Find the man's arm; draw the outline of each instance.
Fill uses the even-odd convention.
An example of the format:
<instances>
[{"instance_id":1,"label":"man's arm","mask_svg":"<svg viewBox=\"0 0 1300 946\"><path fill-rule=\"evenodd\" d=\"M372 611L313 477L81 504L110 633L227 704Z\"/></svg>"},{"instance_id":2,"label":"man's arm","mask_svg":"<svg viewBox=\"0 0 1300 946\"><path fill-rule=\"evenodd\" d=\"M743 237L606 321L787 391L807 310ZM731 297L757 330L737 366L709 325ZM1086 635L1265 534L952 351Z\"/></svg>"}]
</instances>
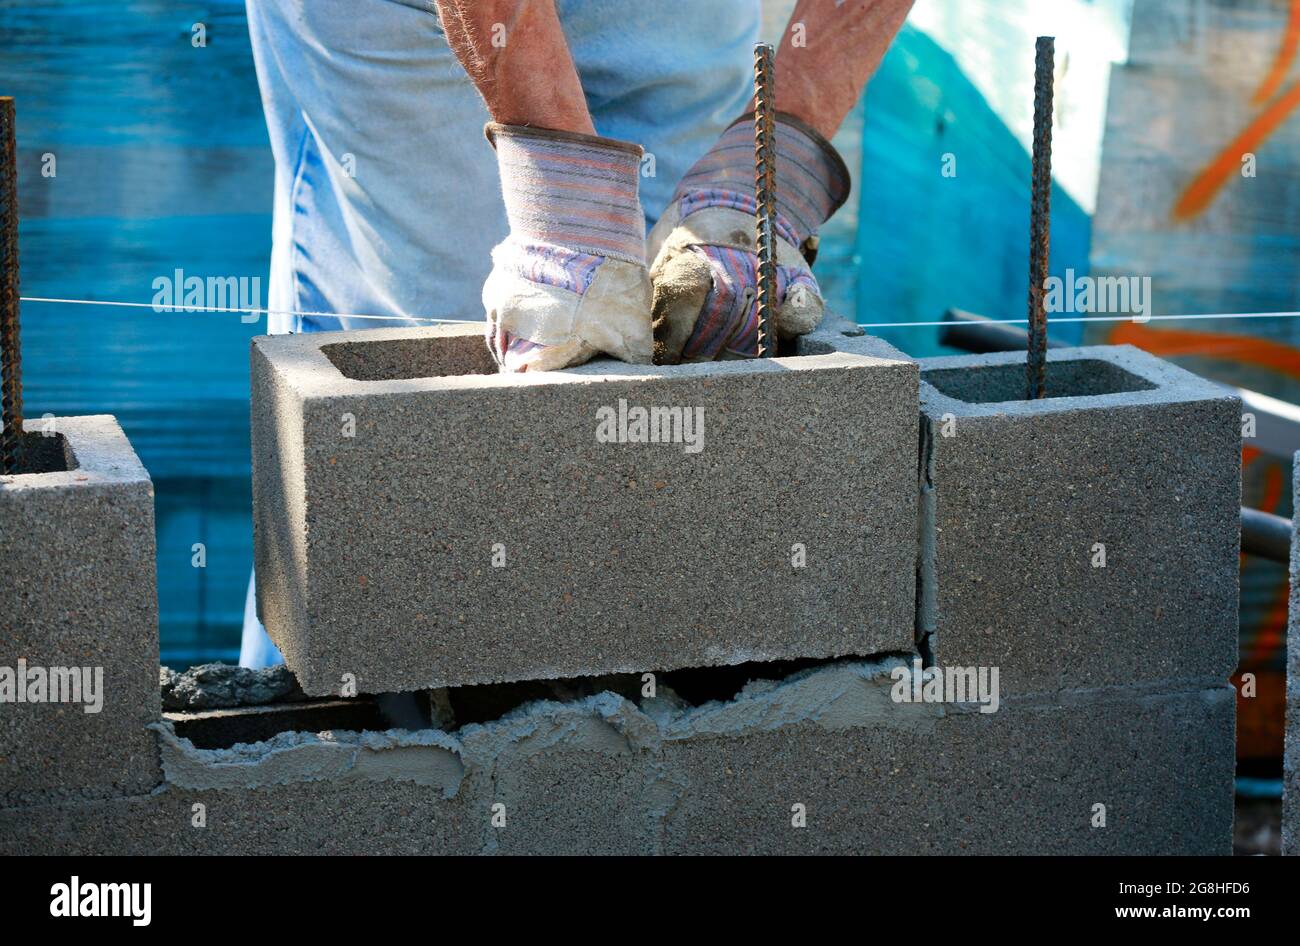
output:
<instances>
[{"instance_id":1,"label":"man's arm","mask_svg":"<svg viewBox=\"0 0 1300 946\"><path fill-rule=\"evenodd\" d=\"M595 135L595 131L553 0L436 0L449 45L485 102L495 122Z\"/></svg>"},{"instance_id":2,"label":"man's arm","mask_svg":"<svg viewBox=\"0 0 1300 946\"><path fill-rule=\"evenodd\" d=\"M875 71L912 6L914 0L848 0L839 4L830 0L798 0L777 53L775 63L776 108L796 116L829 140L857 101L868 79Z\"/></svg>"},{"instance_id":3,"label":"man's arm","mask_svg":"<svg viewBox=\"0 0 1300 946\"><path fill-rule=\"evenodd\" d=\"M496 153L510 235L492 251L494 265L483 288L488 347L503 372L550 370L581 364L602 352L632 363L650 363L653 343L649 314L651 289L645 259L645 217L639 201L640 145L597 137L553 0L436 0L448 43L483 98L494 121L484 129Z\"/></svg>"},{"instance_id":4,"label":"man's arm","mask_svg":"<svg viewBox=\"0 0 1300 946\"><path fill-rule=\"evenodd\" d=\"M786 339L814 330L824 314L825 301L805 255L816 231L849 196L850 172L830 143L913 6L911 0L799 0L776 56L776 190L778 273L777 333ZM714 146L684 176L669 207L649 235L656 358L661 363L753 356L757 353L757 325L754 303L757 274L753 242L755 205L752 120L741 119L731 125Z\"/></svg>"}]
</instances>

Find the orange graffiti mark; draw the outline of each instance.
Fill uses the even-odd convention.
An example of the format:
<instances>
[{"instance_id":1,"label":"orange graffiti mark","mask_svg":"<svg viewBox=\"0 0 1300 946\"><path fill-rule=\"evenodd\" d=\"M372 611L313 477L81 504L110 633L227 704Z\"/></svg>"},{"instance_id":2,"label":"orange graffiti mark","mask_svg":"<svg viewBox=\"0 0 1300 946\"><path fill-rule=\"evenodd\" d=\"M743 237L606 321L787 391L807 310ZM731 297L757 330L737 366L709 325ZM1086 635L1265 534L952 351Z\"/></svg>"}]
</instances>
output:
<instances>
[{"instance_id":1,"label":"orange graffiti mark","mask_svg":"<svg viewBox=\"0 0 1300 946\"><path fill-rule=\"evenodd\" d=\"M1260 106L1275 94L1280 87L1295 58L1297 50L1300 45L1300 0L1292 0L1286 30L1276 58L1270 71L1253 96L1252 102Z\"/></svg>"},{"instance_id":2,"label":"orange graffiti mark","mask_svg":"<svg viewBox=\"0 0 1300 946\"><path fill-rule=\"evenodd\" d=\"M1188 186L1174 206L1173 215L1175 219L1184 220L1197 215L1205 209L1231 177L1239 171L1243 155L1254 151L1285 121L1300 102L1300 83L1296 83L1262 112L1217 156L1197 176Z\"/></svg>"},{"instance_id":3,"label":"orange graffiti mark","mask_svg":"<svg viewBox=\"0 0 1300 946\"><path fill-rule=\"evenodd\" d=\"M1129 322L1117 322L1110 331L1108 341L1112 344L1131 344L1151 353L1168 357L1194 355L1256 365L1287 376L1300 379L1300 351L1286 344L1269 339L1256 337L1172 329L1153 329L1146 325Z\"/></svg>"}]
</instances>

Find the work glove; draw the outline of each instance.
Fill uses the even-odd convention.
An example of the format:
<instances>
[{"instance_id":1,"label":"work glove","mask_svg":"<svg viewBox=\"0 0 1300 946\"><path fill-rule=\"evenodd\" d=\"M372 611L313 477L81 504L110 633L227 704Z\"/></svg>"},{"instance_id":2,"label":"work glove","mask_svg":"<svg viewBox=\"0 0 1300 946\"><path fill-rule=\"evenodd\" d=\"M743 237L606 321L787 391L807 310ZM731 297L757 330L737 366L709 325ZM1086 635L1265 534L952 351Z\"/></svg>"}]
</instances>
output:
<instances>
[{"instance_id":1,"label":"work glove","mask_svg":"<svg viewBox=\"0 0 1300 946\"><path fill-rule=\"evenodd\" d=\"M580 364L601 352L634 364L651 362L650 285L645 259L645 222L638 195L641 148L635 144L580 134L490 123L484 131L496 149L510 236L492 251L493 268L483 287L488 345L502 372L552 370Z\"/></svg>"},{"instance_id":2,"label":"work glove","mask_svg":"<svg viewBox=\"0 0 1300 946\"><path fill-rule=\"evenodd\" d=\"M757 275L753 114L735 122L682 179L668 208L649 235L648 247L653 294L653 324L656 363L665 364L757 356ZM813 331L823 316L825 303L810 267L816 246L815 232L848 197L850 177L841 157L820 134L789 114L778 112L775 125L776 165L776 234L777 288L775 317L777 337L787 339Z\"/></svg>"}]
</instances>

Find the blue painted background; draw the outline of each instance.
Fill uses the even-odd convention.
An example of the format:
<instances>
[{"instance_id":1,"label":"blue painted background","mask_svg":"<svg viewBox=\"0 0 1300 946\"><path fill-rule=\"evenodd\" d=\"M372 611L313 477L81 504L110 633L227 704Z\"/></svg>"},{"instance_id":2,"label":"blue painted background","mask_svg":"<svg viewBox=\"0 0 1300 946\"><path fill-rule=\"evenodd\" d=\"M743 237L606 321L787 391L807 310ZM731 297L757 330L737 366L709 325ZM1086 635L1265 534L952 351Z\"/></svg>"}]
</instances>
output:
<instances>
[{"instance_id":1,"label":"blue painted background","mask_svg":"<svg viewBox=\"0 0 1300 946\"><path fill-rule=\"evenodd\" d=\"M261 276L264 291L270 245L271 165L241 1L0 2L0 89L18 99L23 296L150 302L153 280L181 267L188 276ZM176 666L236 655L251 549L248 430L248 340L265 326L241 324L238 316L33 303L22 307L27 414L115 413L154 480L157 498L159 589L163 659ZM942 48L908 27L888 56L850 127L865 128L856 203L828 233L818 269L834 305L862 321L934 321L950 305L1008 318L1024 315L1029 157ZM1086 272L1089 219L1059 188L1054 195L1053 270ZM899 347L918 355L938 351L933 328L882 332ZM960 154L959 177L943 180L936 171L945 151ZM207 545L206 568L190 564L196 541ZM207 46L192 46L192 25L205 23ZM55 155L57 176L40 175L45 154Z\"/></svg>"},{"instance_id":2,"label":"blue painted background","mask_svg":"<svg viewBox=\"0 0 1300 946\"><path fill-rule=\"evenodd\" d=\"M0 4L0 88L17 99L20 173L22 296L151 302L153 280L180 267L189 275L260 276L264 287L270 246L271 163L241 2L53 2ZM247 378L248 340L261 329L229 315L24 303L22 314L26 414L116 414L155 482L163 659L175 664L235 655L251 554ZM206 24L207 47L191 46L191 26ZM206 568L190 565L196 541L207 547ZM42 158L54 155L56 177L41 176Z\"/></svg>"},{"instance_id":3,"label":"blue painted background","mask_svg":"<svg viewBox=\"0 0 1300 946\"><path fill-rule=\"evenodd\" d=\"M859 323L939 320L947 308L958 308L996 318L1025 318L1028 274L1030 156L946 51L909 24L900 33L866 92L862 166L855 182L860 198L855 238L854 307ZM1091 219L1063 189L1052 187L1051 274L1062 276L1067 268L1087 274ZM883 329L877 333L910 354L920 356L947 353L937 345L935 329ZM1079 341L1078 323L1054 326L1052 335L1067 342ZM945 153L956 156L957 176L946 178L939 173Z\"/></svg>"}]
</instances>

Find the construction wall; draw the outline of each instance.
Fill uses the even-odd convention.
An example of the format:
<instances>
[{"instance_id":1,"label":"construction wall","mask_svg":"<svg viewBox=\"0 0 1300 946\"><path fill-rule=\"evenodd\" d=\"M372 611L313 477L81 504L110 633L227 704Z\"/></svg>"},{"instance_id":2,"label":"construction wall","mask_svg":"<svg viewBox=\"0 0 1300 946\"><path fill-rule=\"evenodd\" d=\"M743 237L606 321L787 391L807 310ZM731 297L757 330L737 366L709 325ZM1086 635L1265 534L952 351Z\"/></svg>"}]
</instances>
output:
<instances>
[{"instance_id":1,"label":"construction wall","mask_svg":"<svg viewBox=\"0 0 1300 946\"><path fill-rule=\"evenodd\" d=\"M1011 699L992 714L922 703L899 704L891 695L902 659L824 664L777 680L758 679L730 698L692 705L665 684L651 699L640 698L641 679L601 682L612 688L587 698L528 702L498 718L448 731L287 732L250 744L202 750L176 732L187 720L181 713L155 726L165 779L153 792L92 801L56 801L0 810L0 852L11 853L233 854L474 853L623 854L1229 853L1231 834L1232 694L1226 687L1106 689L1077 693L1064 704L1043 696Z\"/></svg>"},{"instance_id":2,"label":"construction wall","mask_svg":"<svg viewBox=\"0 0 1300 946\"><path fill-rule=\"evenodd\" d=\"M36 699L0 718L0 757L57 761L0 770L0 850L69 853L1230 853L1232 840L1235 699L1227 683L1236 644L1239 401L1221 389L1131 348L1053 351L1049 368L1065 397L1007 402L1007 379L1024 380L1014 354L911 361L844 325L804 337L790 358L635 369L606 360L563 375L474 373L412 378L371 333L258 340L286 395L255 399L260 412L256 478L282 483L304 468L333 511L312 510L312 496L290 491L272 500L271 519L301 523L290 543L262 529L262 593L292 601L295 568L369 608L303 607L299 616L262 611L293 672L209 668L162 680L163 696L144 679L154 671L152 589L122 582L109 564L152 553L151 530L124 532L115 515L151 525L147 478L111 420L63 424L72 468L0 478L0 503L48 526L24 531L17 595L0 597L0 624L23 630L0 651L0 684L10 702L27 667L71 665L93 645L105 653L102 713ZM638 539L625 533L599 553L591 529L651 519L654 503L693 474L656 444L623 444L613 488L585 498L568 527L585 547L518 545L514 570L464 569L455 556L491 552L474 526L489 503L436 506L359 523L363 490L332 491L330 467L365 475L394 456L382 432L406 434L407 451L471 402L478 418L528 398L559 443L589 442L590 398L653 384L660 400L697 399L739 422L718 424L696 474L716 460L779 484L767 506L725 510L724 533L760 550L782 545L768 585L786 602L802 592L843 612L740 612L697 622L655 598L640 583L656 569L721 546L705 516L656 515L654 539L681 556L624 554ZM826 455L887 474L873 489L803 456L799 475L779 476L759 460L798 452L745 426L758 389L807 413L802 424L829 437ZM468 432L438 446L457 453L468 479L502 486L497 518L530 509L532 487L562 481L572 447L507 464ZM120 602L101 625L87 626L42 587L74 566L89 599ZM738 573L708 578L723 606L765 606L745 593L763 565L732 550ZM332 340L375 353L361 380L301 349ZM449 607L445 588L488 589L511 610ZM481 327L404 330L408 348L481 333ZM333 418L344 407L356 413L360 451L348 453ZM830 584L845 554L866 582L839 589ZM784 559L787 526L807 540L808 561ZM66 537L96 528L102 539L69 549ZM832 380L776 397L813 372ZM841 556L831 533L842 526L856 530ZM860 426L816 420L852 408ZM473 661L454 659L467 637ZM364 667L350 647L365 638ZM791 648L773 658L769 637Z\"/></svg>"}]
</instances>

